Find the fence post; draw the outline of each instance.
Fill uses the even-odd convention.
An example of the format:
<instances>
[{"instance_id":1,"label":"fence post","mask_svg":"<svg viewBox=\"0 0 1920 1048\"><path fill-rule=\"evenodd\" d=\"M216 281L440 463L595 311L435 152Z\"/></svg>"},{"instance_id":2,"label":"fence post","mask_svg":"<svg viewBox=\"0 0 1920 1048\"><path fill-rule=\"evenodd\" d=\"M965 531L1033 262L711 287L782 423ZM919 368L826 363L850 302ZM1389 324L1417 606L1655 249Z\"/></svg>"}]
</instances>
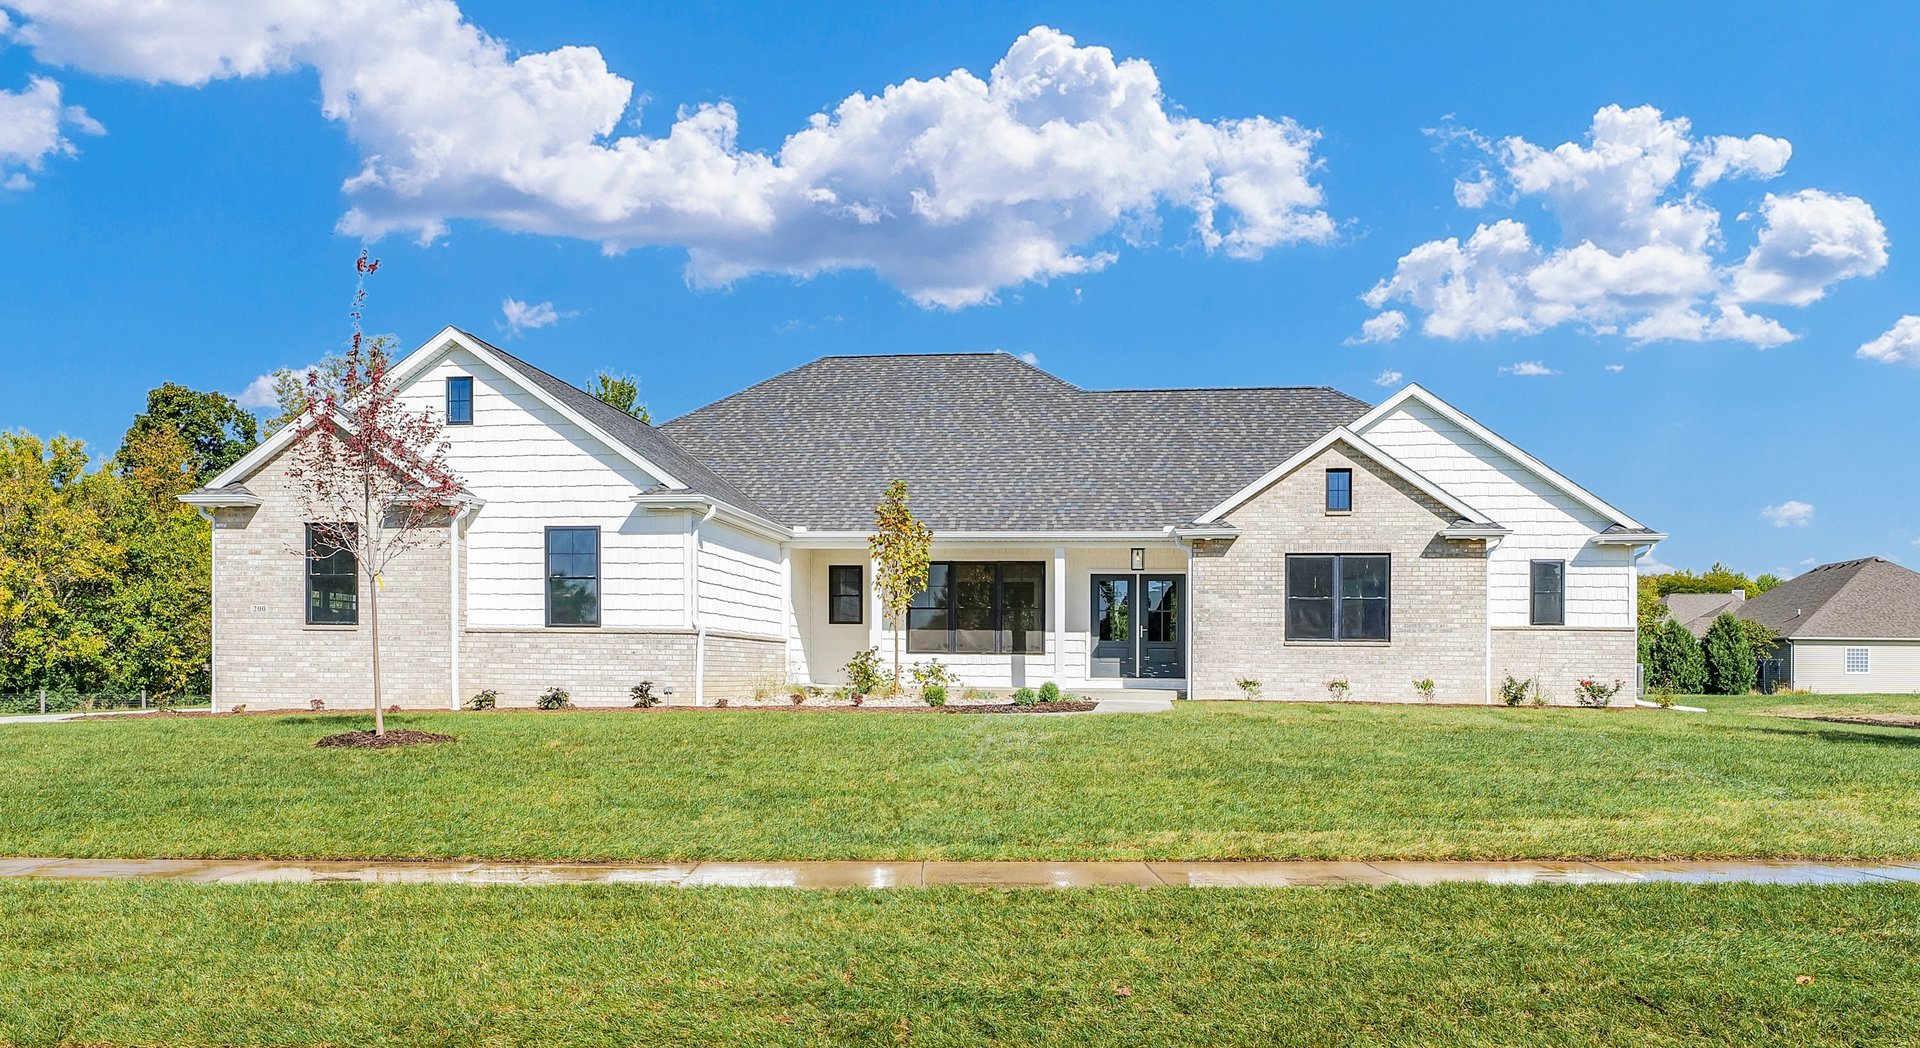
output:
<instances>
[{"instance_id":1,"label":"fence post","mask_svg":"<svg viewBox=\"0 0 1920 1048\"><path fill-rule=\"evenodd\" d=\"M148 706L148 694L147 689L143 687L140 692L140 709L145 710Z\"/></svg>"},{"instance_id":2,"label":"fence post","mask_svg":"<svg viewBox=\"0 0 1920 1048\"><path fill-rule=\"evenodd\" d=\"M46 689L40 688L38 694L38 705L40 714L44 715L47 711L46 694Z\"/></svg>"}]
</instances>

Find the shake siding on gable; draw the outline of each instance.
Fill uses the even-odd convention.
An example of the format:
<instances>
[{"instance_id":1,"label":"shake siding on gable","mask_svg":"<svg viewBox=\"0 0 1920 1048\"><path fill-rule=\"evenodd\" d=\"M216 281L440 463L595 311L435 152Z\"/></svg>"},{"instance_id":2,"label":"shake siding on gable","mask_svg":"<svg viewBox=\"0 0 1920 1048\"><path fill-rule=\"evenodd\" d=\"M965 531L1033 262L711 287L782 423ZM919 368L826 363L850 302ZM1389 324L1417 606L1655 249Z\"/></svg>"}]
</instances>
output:
<instances>
[{"instance_id":1,"label":"shake siding on gable","mask_svg":"<svg viewBox=\"0 0 1920 1048\"><path fill-rule=\"evenodd\" d=\"M781 552L777 542L746 534L716 521L701 524L700 606L703 622L708 628L784 639L785 635L781 602Z\"/></svg>"},{"instance_id":2,"label":"shake siding on gable","mask_svg":"<svg viewBox=\"0 0 1920 1048\"><path fill-rule=\"evenodd\" d=\"M444 409L445 378L459 374L473 377L474 424L447 427L448 463L469 489L488 503L471 518L463 549L468 579L466 621L470 628L543 628L545 624L545 531L548 526L600 526L602 551L602 626L612 628L661 628L685 626L685 517L645 512L628 500L659 481L473 356L457 349L410 381L404 395L413 407L439 413Z\"/></svg>"},{"instance_id":3,"label":"shake siding on gable","mask_svg":"<svg viewBox=\"0 0 1920 1048\"><path fill-rule=\"evenodd\" d=\"M1364 438L1513 532L1496 546L1488 559L1488 601L1490 624L1495 629L1530 626L1530 561L1542 559L1566 560L1566 626L1572 628L1634 628L1636 582L1632 548L1591 546L1591 538L1614 523L1556 489L1510 458L1425 406L1411 400L1363 431Z\"/></svg>"}]
</instances>

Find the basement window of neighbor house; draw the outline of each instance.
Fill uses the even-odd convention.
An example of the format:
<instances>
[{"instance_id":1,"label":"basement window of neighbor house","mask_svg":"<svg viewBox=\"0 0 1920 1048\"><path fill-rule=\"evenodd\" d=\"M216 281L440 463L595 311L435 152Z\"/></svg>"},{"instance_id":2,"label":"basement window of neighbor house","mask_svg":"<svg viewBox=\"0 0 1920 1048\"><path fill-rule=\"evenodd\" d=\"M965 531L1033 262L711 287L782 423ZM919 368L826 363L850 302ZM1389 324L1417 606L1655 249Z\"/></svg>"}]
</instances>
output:
<instances>
[{"instance_id":1,"label":"basement window of neighbor house","mask_svg":"<svg viewBox=\"0 0 1920 1048\"><path fill-rule=\"evenodd\" d=\"M914 653L1045 654L1045 565L1041 562L937 562L930 565L928 586L914 597L907 613L907 651Z\"/></svg>"},{"instance_id":2,"label":"basement window of neighbor house","mask_svg":"<svg viewBox=\"0 0 1920 1048\"><path fill-rule=\"evenodd\" d=\"M829 624L861 624L863 620L863 568L860 564L847 565L830 565L828 569Z\"/></svg>"},{"instance_id":3,"label":"basement window of neighbor house","mask_svg":"<svg viewBox=\"0 0 1920 1048\"><path fill-rule=\"evenodd\" d=\"M1548 625L1559 626L1565 624L1565 561L1531 561L1530 602L1530 621L1532 625Z\"/></svg>"},{"instance_id":4,"label":"basement window of neighbor house","mask_svg":"<svg viewBox=\"0 0 1920 1048\"><path fill-rule=\"evenodd\" d=\"M1285 638L1290 641L1385 641L1390 639L1390 557L1382 554L1348 555L1287 555Z\"/></svg>"},{"instance_id":5,"label":"basement window of neighbor house","mask_svg":"<svg viewBox=\"0 0 1920 1048\"><path fill-rule=\"evenodd\" d=\"M357 625L358 574L355 556L351 551L333 546L315 525L307 525L305 535L306 563L307 625Z\"/></svg>"},{"instance_id":6,"label":"basement window of neighbor house","mask_svg":"<svg viewBox=\"0 0 1920 1048\"><path fill-rule=\"evenodd\" d=\"M595 527L549 527L546 532L547 604L547 626L597 626L600 622L600 530Z\"/></svg>"}]
</instances>

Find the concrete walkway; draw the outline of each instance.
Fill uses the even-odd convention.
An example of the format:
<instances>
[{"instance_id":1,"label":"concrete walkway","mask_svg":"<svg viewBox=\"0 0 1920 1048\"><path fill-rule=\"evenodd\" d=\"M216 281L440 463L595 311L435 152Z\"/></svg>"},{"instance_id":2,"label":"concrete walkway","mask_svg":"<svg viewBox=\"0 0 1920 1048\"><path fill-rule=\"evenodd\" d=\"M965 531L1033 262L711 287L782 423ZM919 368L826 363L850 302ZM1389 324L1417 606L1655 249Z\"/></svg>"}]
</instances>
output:
<instances>
[{"instance_id":1,"label":"concrete walkway","mask_svg":"<svg viewBox=\"0 0 1920 1048\"><path fill-rule=\"evenodd\" d=\"M1312 862L841 862L633 864L459 862L0 858L0 878L169 880L196 883L262 883L639 884L683 887L718 886L816 889L917 887L951 885L982 887L1271 887L1463 883L1604 885L1653 882L1808 884L1879 884L1920 882L1920 863L1844 863L1749 861L1642 862Z\"/></svg>"}]
</instances>

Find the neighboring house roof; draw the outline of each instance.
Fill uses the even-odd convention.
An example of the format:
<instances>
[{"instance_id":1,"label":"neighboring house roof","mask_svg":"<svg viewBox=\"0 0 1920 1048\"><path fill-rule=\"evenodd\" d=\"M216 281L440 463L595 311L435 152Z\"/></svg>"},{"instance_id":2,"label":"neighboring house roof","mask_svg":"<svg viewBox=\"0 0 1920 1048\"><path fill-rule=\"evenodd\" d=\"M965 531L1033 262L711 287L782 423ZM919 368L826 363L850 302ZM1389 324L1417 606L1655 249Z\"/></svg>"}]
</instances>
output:
<instances>
[{"instance_id":1,"label":"neighboring house roof","mask_svg":"<svg viewBox=\"0 0 1920 1048\"><path fill-rule=\"evenodd\" d=\"M1673 593L1662 598L1662 603L1667 606L1671 618L1685 627L1697 638L1704 638L1706 631L1719 614L1734 609L1744 602L1744 597L1730 593Z\"/></svg>"},{"instance_id":2,"label":"neighboring house roof","mask_svg":"<svg viewBox=\"0 0 1920 1048\"><path fill-rule=\"evenodd\" d=\"M1821 565L1746 602L1736 612L1741 618L1756 620L1787 639L1920 639L1920 574L1878 557Z\"/></svg>"},{"instance_id":3,"label":"neighboring house roof","mask_svg":"<svg viewBox=\"0 0 1920 1048\"><path fill-rule=\"evenodd\" d=\"M746 493L719 475L660 430L609 405L589 393L526 362L464 330L463 335L486 348L525 379L567 405L604 434L673 475L686 486L677 490L702 494L772 520L780 519ZM649 493L667 490L663 485L656 485Z\"/></svg>"},{"instance_id":4,"label":"neighboring house roof","mask_svg":"<svg viewBox=\"0 0 1920 1048\"><path fill-rule=\"evenodd\" d=\"M907 481L917 515L936 530L1153 529L1187 522L1330 431L1365 414L1366 403L1326 387L1179 389L1099 391L1082 389L1004 353L847 356L823 357L664 424L665 433L761 504L774 519L818 530L867 530L880 492L895 478Z\"/></svg>"}]
</instances>

